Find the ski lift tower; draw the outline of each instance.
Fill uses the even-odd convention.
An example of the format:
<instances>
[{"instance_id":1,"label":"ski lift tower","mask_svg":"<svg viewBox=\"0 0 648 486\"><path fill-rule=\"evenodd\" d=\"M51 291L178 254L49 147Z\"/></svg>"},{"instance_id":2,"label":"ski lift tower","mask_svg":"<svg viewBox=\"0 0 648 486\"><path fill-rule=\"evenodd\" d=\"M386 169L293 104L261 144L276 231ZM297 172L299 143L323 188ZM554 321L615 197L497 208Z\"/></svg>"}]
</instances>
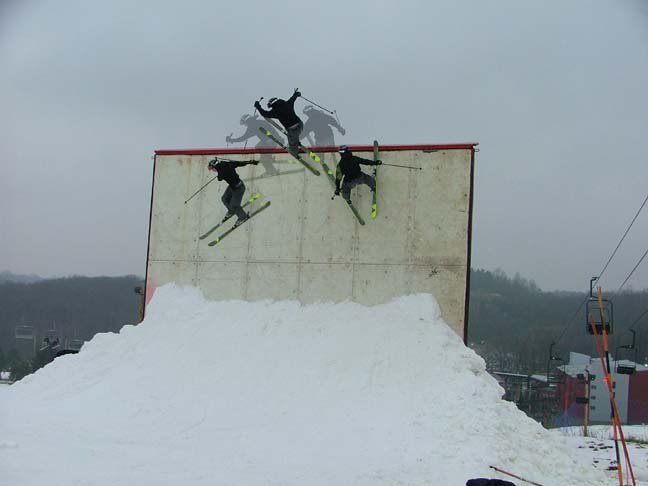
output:
<instances>
[{"instance_id":1,"label":"ski lift tower","mask_svg":"<svg viewBox=\"0 0 648 486\"><path fill-rule=\"evenodd\" d=\"M21 357L29 359L36 353L36 341L34 331L34 327L30 325L19 325L15 327L15 335L14 333L16 347L21 356Z\"/></svg>"}]
</instances>

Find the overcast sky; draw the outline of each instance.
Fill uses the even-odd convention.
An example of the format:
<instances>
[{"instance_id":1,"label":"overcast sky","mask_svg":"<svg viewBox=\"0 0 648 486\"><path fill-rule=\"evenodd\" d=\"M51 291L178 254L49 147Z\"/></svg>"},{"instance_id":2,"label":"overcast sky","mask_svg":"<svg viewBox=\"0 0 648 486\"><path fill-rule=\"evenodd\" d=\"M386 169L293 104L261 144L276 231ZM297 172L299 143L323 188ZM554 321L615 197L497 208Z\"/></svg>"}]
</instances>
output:
<instances>
[{"instance_id":1,"label":"overcast sky","mask_svg":"<svg viewBox=\"0 0 648 486\"><path fill-rule=\"evenodd\" d=\"M162 1L0 0L0 269L45 276L145 274L153 151L162 148L224 148L227 133L241 134L239 119L259 96L289 96L297 86L307 98L336 110L347 132L338 142L366 144L377 138L382 144L480 142L476 161L472 267L518 272L545 289L587 289L589 277L598 274L648 193L648 7L641 0L371 1L285 2ZM601 283L615 291L648 247L648 211L645 207ZM648 288L648 263L644 261L625 288Z\"/></svg>"}]
</instances>

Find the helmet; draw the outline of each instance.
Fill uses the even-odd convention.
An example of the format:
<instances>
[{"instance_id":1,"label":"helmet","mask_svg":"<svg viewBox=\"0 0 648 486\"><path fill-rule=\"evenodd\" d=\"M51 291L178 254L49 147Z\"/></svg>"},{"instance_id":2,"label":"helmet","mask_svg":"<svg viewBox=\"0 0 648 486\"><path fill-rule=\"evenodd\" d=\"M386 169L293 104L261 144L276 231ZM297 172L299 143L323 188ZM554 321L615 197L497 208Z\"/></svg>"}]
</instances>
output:
<instances>
[{"instance_id":1,"label":"helmet","mask_svg":"<svg viewBox=\"0 0 648 486\"><path fill-rule=\"evenodd\" d=\"M271 107L274 106L279 99L275 97L273 97L269 99L267 105L269 108L273 108Z\"/></svg>"},{"instance_id":2,"label":"helmet","mask_svg":"<svg viewBox=\"0 0 648 486\"><path fill-rule=\"evenodd\" d=\"M252 116L248 114L244 114L240 119L240 124L242 125L246 124L247 121L252 118Z\"/></svg>"},{"instance_id":3,"label":"helmet","mask_svg":"<svg viewBox=\"0 0 648 486\"><path fill-rule=\"evenodd\" d=\"M340 145L338 149L339 153L342 154L351 153L351 151L347 145Z\"/></svg>"},{"instance_id":4,"label":"helmet","mask_svg":"<svg viewBox=\"0 0 648 486\"><path fill-rule=\"evenodd\" d=\"M315 108L311 105L308 105L303 109L303 113L306 114L307 114L313 111L314 109Z\"/></svg>"}]
</instances>

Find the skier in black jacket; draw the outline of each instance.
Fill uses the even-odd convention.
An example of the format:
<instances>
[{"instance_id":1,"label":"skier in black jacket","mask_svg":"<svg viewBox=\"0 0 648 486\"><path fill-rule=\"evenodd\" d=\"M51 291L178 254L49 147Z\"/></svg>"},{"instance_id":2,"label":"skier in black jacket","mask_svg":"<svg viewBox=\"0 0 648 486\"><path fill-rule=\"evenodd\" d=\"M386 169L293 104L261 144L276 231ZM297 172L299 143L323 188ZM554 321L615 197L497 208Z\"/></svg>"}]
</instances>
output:
<instances>
[{"instance_id":1,"label":"skier in black jacket","mask_svg":"<svg viewBox=\"0 0 648 486\"><path fill-rule=\"evenodd\" d=\"M382 164L382 160L374 161L366 159L353 155L347 145L341 145L339 148L341 159L337 166L336 175L336 186L335 195L340 195L340 191L343 197L349 204L351 203L350 196L351 189L356 186L361 184L365 184L369 186L372 192L375 191L376 183L374 177L364 173L361 171L360 164L373 166Z\"/></svg>"},{"instance_id":2,"label":"skier in black jacket","mask_svg":"<svg viewBox=\"0 0 648 486\"><path fill-rule=\"evenodd\" d=\"M302 95L296 88L293 95L287 100L271 97L267 104L269 111L262 108L259 101L256 101L254 105L261 115L267 118L274 118L279 120L286 130L288 141L288 150L293 156L297 157L299 152L299 140L304 126L302 121L295 112L294 107L295 100Z\"/></svg>"},{"instance_id":3,"label":"skier in black jacket","mask_svg":"<svg viewBox=\"0 0 648 486\"><path fill-rule=\"evenodd\" d=\"M215 158L209 162L208 169L217 173L217 179L220 181L225 180L228 185L221 199L228 211L222 221L224 221L236 213L238 218L235 224L236 227L246 220L250 216L241 208L241 202L246 189L245 185L236 172L236 168L251 164L257 165L258 161L239 162L234 161L219 160Z\"/></svg>"}]
</instances>

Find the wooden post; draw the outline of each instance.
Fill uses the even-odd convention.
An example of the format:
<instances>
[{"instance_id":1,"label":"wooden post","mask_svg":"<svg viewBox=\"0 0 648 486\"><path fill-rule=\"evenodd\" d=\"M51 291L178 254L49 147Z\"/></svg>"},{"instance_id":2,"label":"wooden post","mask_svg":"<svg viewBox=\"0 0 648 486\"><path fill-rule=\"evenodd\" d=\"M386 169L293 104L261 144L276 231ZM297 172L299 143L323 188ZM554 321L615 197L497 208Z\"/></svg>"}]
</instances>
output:
<instances>
[{"instance_id":1,"label":"wooden post","mask_svg":"<svg viewBox=\"0 0 648 486\"><path fill-rule=\"evenodd\" d=\"M585 378L586 376L586 393L587 401L585 409L584 417L583 432L584 437L588 436L589 415L590 407L590 387L591 381L590 374L588 369L586 369Z\"/></svg>"}]
</instances>

